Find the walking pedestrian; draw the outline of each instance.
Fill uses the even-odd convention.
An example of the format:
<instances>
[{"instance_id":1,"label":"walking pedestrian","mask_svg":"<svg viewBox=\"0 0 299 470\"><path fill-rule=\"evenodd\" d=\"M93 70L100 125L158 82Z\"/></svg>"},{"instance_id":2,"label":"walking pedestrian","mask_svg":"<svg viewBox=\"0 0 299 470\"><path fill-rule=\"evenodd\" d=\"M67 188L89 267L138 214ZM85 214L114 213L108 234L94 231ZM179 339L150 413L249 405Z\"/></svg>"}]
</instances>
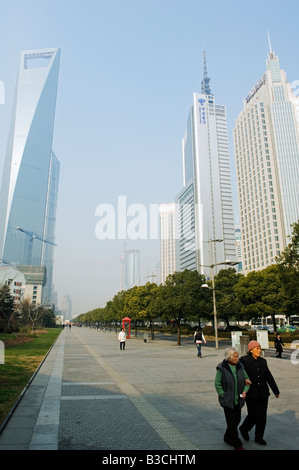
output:
<instances>
[{"instance_id":1,"label":"walking pedestrian","mask_svg":"<svg viewBox=\"0 0 299 470\"><path fill-rule=\"evenodd\" d=\"M250 385L248 378L243 365L239 361L239 354L237 348L230 347L225 350L225 356L223 362L219 364L216 368L215 387L218 394L219 403L223 408L225 416L227 427L224 437L224 441L228 444L234 447L235 450L244 450L242 441L240 439L238 433L238 426L241 420L241 410L245 403L245 398Z\"/></svg>"},{"instance_id":2,"label":"walking pedestrian","mask_svg":"<svg viewBox=\"0 0 299 470\"><path fill-rule=\"evenodd\" d=\"M249 439L249 432L255 425L255 442L261 445L267 445L267 442L263 439L266 425L267 415L268 399L270 394L269 389L269 385L276 398L279 398L280 393L277 385L268 367L267 362L264 358L261 357L261 345L256 341L251 341L248 345L248 355L241 357L240 362L243 364L246 371L252 384L246 396L246 402L248 414L239 429L243 437L247 442Z\"/></svg>"},{"instance_id":3,"label":"walking pedestrian","mask_svg":"<svg viewBox=\"0 0 299 470\"><path fill-rule=\"evenodd\" d=\"M125 334L124 328L122 328L118 336L118 339L120 343L120 350L125 350L126 336L126 332Z\"/></svg>"},{"instance_id":4,"label":"walking pedestrian","mask_svg":"<svg viewBox=\"0 0 299 470\"><path fill-rule=\"evenodd\" d=\"M283 348L284 344L279 333L277 333L277 335L275 339L275 346L277 355L275 356L278 358L282 358L282 356Z\"/></svg>"},{"instance_id":5,"label":"walking pedestrian","mask_svg":"<svg viewBox=\"0 0 299 470\"><path fill-rule=\"evenodd\" d=\"M203 342L206 343L206 340L204 336L203 332L198 329L195 331L194 338L194 343L196 344L197 348L197 357L202 357L201 350L202 344Z\"/></svg>"}]
</instances>

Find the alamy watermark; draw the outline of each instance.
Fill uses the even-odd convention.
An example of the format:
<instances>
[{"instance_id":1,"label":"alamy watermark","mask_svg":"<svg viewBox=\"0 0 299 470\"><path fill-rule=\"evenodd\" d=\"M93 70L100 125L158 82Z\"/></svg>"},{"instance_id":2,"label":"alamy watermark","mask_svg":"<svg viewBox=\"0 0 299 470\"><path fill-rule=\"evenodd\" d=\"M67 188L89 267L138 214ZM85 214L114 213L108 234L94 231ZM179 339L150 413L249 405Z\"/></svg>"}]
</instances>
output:
<instances>
[{"instance_id":1,"label":"alamy watermark","mask_svg":"<svg viewBox=\"0 0 299 470\"><path fill-rule=\"evenodd\" d=\"M299 340L294 340L291 344L291 348L294 349L296 349L292 352L291 357L291 361L293 365L298 365L299 363Z\"/></svg>"},{"instance_id":2,"label":"alamy watermark","mask_svg":"<svg viewBox=\"0 0 299 470\"><path fill-rule=\"evenodd\" d=\"M195 236L192 221L193 213L197 211L199 217L202 212L202 206L187 203L182 205L173 203L169 205L161 204L151 204L148 206L138 203L127 205L127 201L126 196L118 196L117 207L107 203L103 203L98 205L95 210L95 216L99 218L95 227L95 235L99 240L103 240L107 239L112 240L124 240L128 239L133 240L167 240L171 238L175 240L179 240L184 242L186 250L194 250L193 243ZM165 205L172 208L168 210L174 214L171 221L171 215L165 217L165 221L160 231L160 214L166 210ZM180 216L176 218L175 214ZM180 224L178 222L179 218Z\"/></svg>"},{"instance_id":3,"label":"alamy watermark","mask_svg":"<svg viewBox=\"0 0 299 470\"><path fill-rule=\"evenodd\" d=\"M99 240L110 239L130 239L132 240L141 239L145 240L150 239L154 240L159 238L159 227L158 223L159 219L159 204L150 204L149 211L145 205L139 203L135 203L127 206L126 196L118 196L117 209L112 204L104 203L97 206L95 212L95 216L100 218L96 224L95 231L96 236Z\"/></svg>"}]
</instances>

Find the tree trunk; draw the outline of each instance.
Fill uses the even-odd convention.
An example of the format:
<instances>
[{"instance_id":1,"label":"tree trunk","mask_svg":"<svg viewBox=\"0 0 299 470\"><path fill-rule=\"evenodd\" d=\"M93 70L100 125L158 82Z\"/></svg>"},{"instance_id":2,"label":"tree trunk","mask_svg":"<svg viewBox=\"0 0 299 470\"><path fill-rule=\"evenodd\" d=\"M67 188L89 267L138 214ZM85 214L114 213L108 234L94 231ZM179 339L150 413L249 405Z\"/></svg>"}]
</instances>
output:
<instances>
[{"instance_id":1,"label":"tree trunk","mask_svg":"<svg viewBox=\"0 0 299 470\"><path fill-rule=\"evenodd\" d=\"M277 326L276 321L275 314L273 314L271 315L273 324L274 331L276 334L277 330Z\"/></svg>"},{"instance_id":2,"label":"tree trunk","mask_svg":"<svg viewBox=\"0 0 299 470\"><path fill-rule=\"evenodd\" d=\"M181 345L181 327L180 322L178 322L177 327L177 345Z\"/></svg>"}]
</instances>

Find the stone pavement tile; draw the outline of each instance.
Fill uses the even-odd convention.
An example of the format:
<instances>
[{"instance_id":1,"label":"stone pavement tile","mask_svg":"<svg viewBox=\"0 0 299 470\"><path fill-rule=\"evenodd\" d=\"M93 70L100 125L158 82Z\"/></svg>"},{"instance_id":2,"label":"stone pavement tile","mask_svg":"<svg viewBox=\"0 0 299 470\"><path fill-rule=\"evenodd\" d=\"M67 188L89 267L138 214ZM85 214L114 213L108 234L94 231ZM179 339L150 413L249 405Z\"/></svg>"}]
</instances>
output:
<instances>
[{"instance_id":1,"label":"stone pavement tile","mask_svg":"<svg viewBox=\"0 0 299 470\"><path fill-rule=\"evenodd\" d=\"M102 450L120 450L124 449L128 450L133 449L141 450L145 449L168 449L164 442L153 430L128 399L126 397L119 399L114 400L108 399L98 402L91 400L85 400L81 402L74 400L63 402L61 408L61 418L59 432L59 444L58 448L61 450L73 449Z\"/></svg>"}]
</instances>

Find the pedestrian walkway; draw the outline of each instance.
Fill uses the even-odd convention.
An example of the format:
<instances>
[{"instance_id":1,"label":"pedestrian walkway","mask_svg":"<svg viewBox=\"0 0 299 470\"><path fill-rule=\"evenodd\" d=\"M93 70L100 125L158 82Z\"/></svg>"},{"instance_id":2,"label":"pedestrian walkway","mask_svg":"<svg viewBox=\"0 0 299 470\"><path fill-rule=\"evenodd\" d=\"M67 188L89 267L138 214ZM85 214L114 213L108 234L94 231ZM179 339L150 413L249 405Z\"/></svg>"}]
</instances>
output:
<instances>
[{"instance_id":1,"label":"pedestrian walkway","mask_svg":"<svg viewBox=\"0 0 299 470\"><path fill-rule=\"evenodd\" d=\"M194 452L202 450L232 450L223 441L225 422L223 411L219 406L214 384L216 366L223 358L224 349L216 350L208 345L202 348L203 358L197 358L196 348L192 342L179 346L174 342L157 339L145 343L142 338L132 336L127 342L125 351L120 351L116 332L105 332L87 328L73 327L62 332L7 424L0 435L0 450L102 450L185 451ZM268 420L265 437L268 442L267 447L260 447L252 440L243 444L247 450L299 450L299 412L298 401L299 379L299 365L295 365L289 360L282 360L270 357L266 359L282 393L278 400L272 394L269 403ZM247 412L244 406L242 416Z\"/></svg>"}]
</instances>

